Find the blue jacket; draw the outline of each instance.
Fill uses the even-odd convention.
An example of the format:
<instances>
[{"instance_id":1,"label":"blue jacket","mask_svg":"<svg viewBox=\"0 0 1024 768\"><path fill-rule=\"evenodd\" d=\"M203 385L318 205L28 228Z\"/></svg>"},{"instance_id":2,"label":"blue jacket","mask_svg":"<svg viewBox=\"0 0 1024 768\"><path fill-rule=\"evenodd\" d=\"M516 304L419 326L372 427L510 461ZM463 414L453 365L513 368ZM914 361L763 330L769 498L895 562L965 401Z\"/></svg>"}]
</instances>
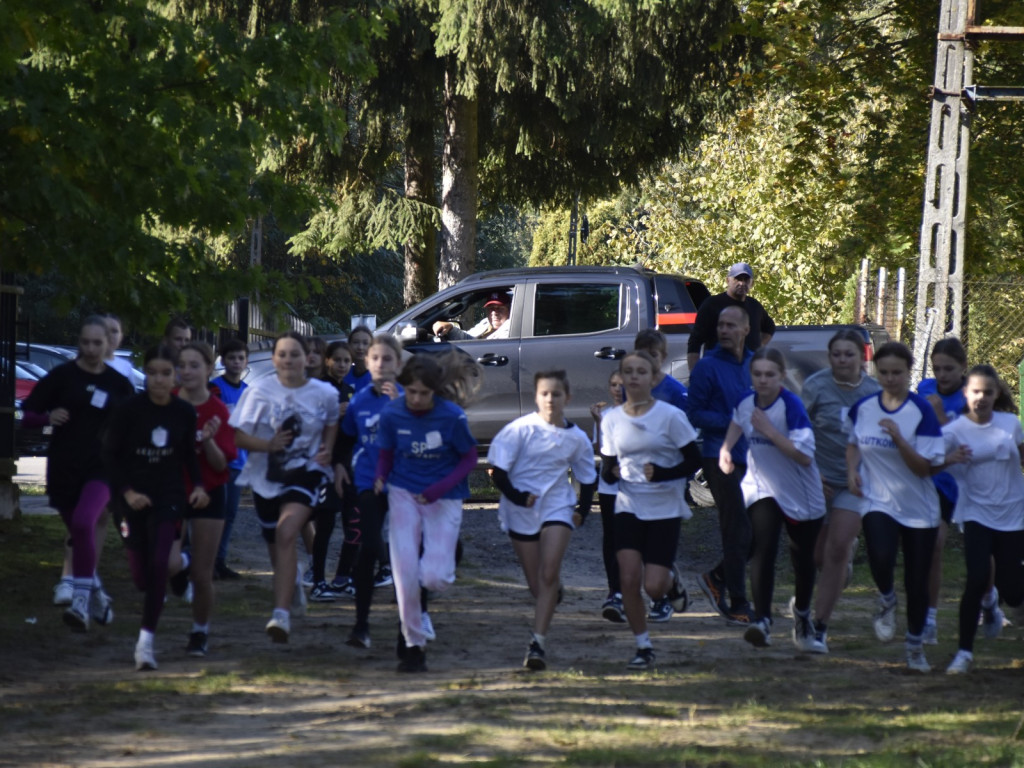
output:
<instances>
[{"instance_id":1,"label":"blue jacket","mask_svg":"<svg viewBox=\"0 0 1024 768\"><path fill-rule=\"evenodd\" d=\"M702 455L707 458L717 458L732 418L734 409L743 395L751 391L749 364L754 352L744 348L744 357L740 362L734 354L715 345L697 364L691 373L687 400L685 411L692 425L702 431ZM732 451L733 461L746 464L747 443L745 437L740 437Z\"/></svg>"}]
</instances>

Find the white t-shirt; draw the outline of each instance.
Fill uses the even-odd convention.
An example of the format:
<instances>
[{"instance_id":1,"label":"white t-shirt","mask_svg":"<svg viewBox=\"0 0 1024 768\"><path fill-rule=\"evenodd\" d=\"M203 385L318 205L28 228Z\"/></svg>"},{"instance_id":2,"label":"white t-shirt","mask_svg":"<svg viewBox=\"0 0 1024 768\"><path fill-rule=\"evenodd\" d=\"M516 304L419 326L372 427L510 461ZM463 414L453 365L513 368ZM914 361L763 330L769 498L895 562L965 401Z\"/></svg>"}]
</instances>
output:
<instances>
[{"instance_id":1,"label":"white t-shirt","mask_svg":"<svg viewBox=\"0 0 1024 768\"><path fill-rule=\"evenodd\" d=\"M824 516L825 506L821 477L814 461L815 451L815 437L811 423L800 399L790 391L782 389L778 397L766 408L761 409L778 431L787 436L801 453L811 458L811 464L805 467L787 456L769 439L751 426L751 417L756 406L756 393L752 392L742 398L734 411L733 422L740 426L748 441L747 470L741 483L745 503L748 507L756 501L767 498L773 498L788 518L799 521L813 520Z\"/></svg>"},{"instance_id":2,"label":"white t-shirt","mask_svg":"<svg viewBox=\"0 0 1024 768\"><path fill-rule=\"evenodd\" d=\"M618 493L618 483L607 483L599 474L597 494L614 495ZM598 453L600 453L601 440L600 429L600 423L595 420L593 432L594 431L593 443L598 449ZM616 406L610 405L601 410L601 420Z\"/></svg>"},{"instance_id":3,"label":"white t-shirt","mask_svg":"<svg viewBox=\"0 0 1024 768\"><path fill-rule=\"evenodd\" d=\"M339 417L339 401L336 389L328 383L318 380L308 380L300 387L292 388L284 386L275 375L263 378L244 390L229 419L229 425L261 439L270 439L285 423L294 432L294 439L288 448L272 457L266 452L252 450L236 483L241 486L250 486L254 492L265 498L274 498L281 494L285 486L282 482L268 479L268 468L275 477L282 471L305 469L321 472L333 479L333 469L318 464L313 460L320 448L324 428L338 423Z\"/></svg>"},{"instance_id":4,"label":"white t-shirt","mask_svg":"<svg viewBox=\"0 0 1024 768\"><path fill-rule=\"evenodd\" d=\"M888 514L903 525L912 528L930 528L938 526L940 518L938 497L931 477L917 477L904 461L892 439L878 425L882 419L892 419L897 425L901 434L919 454L934 466L942 465L945 454L944 443L937 418L931 405L923 397L911 392L899 408L891 412L882 407L880 392L861 399L848 412L849 442L858 445L860 452L860 472L862 492L869 503L866 511L880 511Z\"/></svg>"},{"instance_id":5,"label":"white t-shirt","mask_svg":"<svg viewBox=\"0 0 1024 768\"><path fill-rule=\"evenodd\" d=\"M138 378L130 361L122 357L117 356L105 360L105 363L116 371L124 376L129 380L133 387L138 388L143 384Z\"/></svg>"},{"instance_id":6,"label":"white t-shirt","mask_svg":"<svg viewBox=\"0 0 1024 768\"><path fill-rule=\"evenodd\" d=\"M516 489L538 496L533 507L518 506L502 494L499 504L498 515L502 530L528 535L538 533L545 522L559 521L572 526L572 516L576 503L576 495L566 473L569 468L580 483L589 484L597 480L592 445L582 430L574 425L558 427L547 423L535 412L515 420L505 426L494 439L488 451L488 460L492 465L508 472L510 482Z\"/></svg>"},{"instance_id":7,"label":"white t-shirt","mask_svg":"<svg viewBox=\"0 0 1024 768\"><path fill-rule=\"evenodd\" d=\"M995 412L988 423L979 425L965 416L959 416L942 428L947 452L966 445L973 451L970 463L951 465L948 470L958 482L959 494L954 520L960 522L974 521L994 530L1013 531L1024 529L1024 483L1018 447L1024 440L1020 422L1014 414Z\"/></svg>"},{"instance_id":8,"label":"white t-shirt","mask_svg":"<svg viewBox=\"0 0 1024 768\"><path fill-rule=\"evenodd\" d=\"M680 448L696 440L697 435L683 411L657 399L646 413L637 417L627 415L622 406L613 408L602 420L601 453L618 458L620 475L615 511L632 513L640 520L657 520L678 517L689 519L693 514L685 502L686 478L655 483L647 481L643 471L644 464L650 463L667 468L679 464L682 460Z\"/></svg>"}]
</instances>

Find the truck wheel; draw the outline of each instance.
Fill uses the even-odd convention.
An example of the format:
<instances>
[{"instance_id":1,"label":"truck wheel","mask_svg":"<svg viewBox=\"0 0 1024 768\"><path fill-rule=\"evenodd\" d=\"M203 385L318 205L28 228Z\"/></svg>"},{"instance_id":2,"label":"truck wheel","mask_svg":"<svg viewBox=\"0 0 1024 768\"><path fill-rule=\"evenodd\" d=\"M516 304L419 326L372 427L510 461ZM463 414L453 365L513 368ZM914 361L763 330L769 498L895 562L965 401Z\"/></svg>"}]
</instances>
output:
<instances>
[{"instance_id":1,"label":"truck wheel","mask_svg":"<svg viewBox=\"0 0 1024 768\"><path fill-rule=\"evenodd\" d=\"M698 470L690 481L688 488L690 496L696 506L703 507L715 507L715 502L703 474L703 470Z\"/></svg>"}]
</instances>

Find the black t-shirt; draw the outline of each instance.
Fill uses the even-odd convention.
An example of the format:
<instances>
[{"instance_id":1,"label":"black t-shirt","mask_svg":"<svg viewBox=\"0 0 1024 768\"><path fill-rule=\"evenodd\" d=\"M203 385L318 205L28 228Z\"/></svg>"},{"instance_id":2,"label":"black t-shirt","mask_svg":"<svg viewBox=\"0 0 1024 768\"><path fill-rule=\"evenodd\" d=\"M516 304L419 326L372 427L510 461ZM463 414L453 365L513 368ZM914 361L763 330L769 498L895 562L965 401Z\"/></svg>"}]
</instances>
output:
<instances>
[{"instance_id":1,"label":"black t-shirt","mask_svg":"<svg viewBox=\"0 0 1024 768\"><path fill-rule=\"evenodd\" d=\"M187 501L185 480L186 472L194 485L202 485L199 465L194 448L197 422L196 412L192 405L174 396L167 405L156 405L146 393L139 393L115 410L110 421L104 441L104 458L112 483L112 494L119 499L127 488L149 496L153 504L153 511L165 516L182 515Z\"/></svg>"},{"instance_id":2,"label":"black t-shirt","mask_svg":"<svg viewBox=\"0 0 1024 768\"><path fill-rule=\"evenodd\" d=\"M134 390L127 378L109 366L96 374L85 371L74 360L55 367L37 384L23 404L24 410L43 414L63 407L70 413L66 424L54 427L48 450L47 475L48 486L65 482L74 483L76 479L104 476L100 453L102 432L115 408L133 396Z\"/></svg>"},{"instance_id":3,"label":"black t-shirt","mask_svg":"<svg viewBox=\"0 0 1024 768\"><path fill-rule=\"evenodd\" d=\"M775 331L775 323L760 302L749 296L743 301L736 300L724 292L708 297L699 307L693 328L688 339L687 353L700 354L702 348L709 349L717 344L717 323L721 311L728 307L735 306L742 307L750 317L750 331L746 338L746 347L755 351L761 347L762 334L773 335Z\"/></svg>"}]
</instances>

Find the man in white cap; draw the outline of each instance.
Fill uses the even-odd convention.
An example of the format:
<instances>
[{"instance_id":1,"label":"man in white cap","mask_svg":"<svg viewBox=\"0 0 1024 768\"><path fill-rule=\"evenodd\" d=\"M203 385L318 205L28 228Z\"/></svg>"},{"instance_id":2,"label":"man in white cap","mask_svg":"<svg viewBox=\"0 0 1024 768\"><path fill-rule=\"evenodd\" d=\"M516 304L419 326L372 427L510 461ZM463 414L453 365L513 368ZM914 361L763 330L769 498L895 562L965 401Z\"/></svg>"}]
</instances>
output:
<instances>
[{"instance_id":1,"label":"man in white cap","mask_svg":"<svg viewBox=\"0 0 1024 768\"><path fill-rule=\"evenodd\" d=\"M484 319L471 328L465 331L455 327L453 323L446 321L438 321L433 324L433 331L436 336L450 340L482 339L486 338L501 339L507 339L510 327L508 323L511 300L507 292L495 291L488 295L483 307L485 315Z\"/></svg>"},{"instance_id":2,"label":"man in white cap","mask_svg":"<svg viewBox=\"0 0 1024 768\"><path fill-rule=\"evenodd\" d=\"M732 265L728 272L726 292L708 297L700 306L688 341L687 356L688 369L691 373L701 355L701 349L710 350L717 342L717 325L722 309L731 306L740 306L745 310L750 322L750 329L746 339L746 347L754 351L768 344L776 330L774 321L760 302L749 296L754 281L753 270L748 263L741 262Z\"/></svg>"}]
</instances>

